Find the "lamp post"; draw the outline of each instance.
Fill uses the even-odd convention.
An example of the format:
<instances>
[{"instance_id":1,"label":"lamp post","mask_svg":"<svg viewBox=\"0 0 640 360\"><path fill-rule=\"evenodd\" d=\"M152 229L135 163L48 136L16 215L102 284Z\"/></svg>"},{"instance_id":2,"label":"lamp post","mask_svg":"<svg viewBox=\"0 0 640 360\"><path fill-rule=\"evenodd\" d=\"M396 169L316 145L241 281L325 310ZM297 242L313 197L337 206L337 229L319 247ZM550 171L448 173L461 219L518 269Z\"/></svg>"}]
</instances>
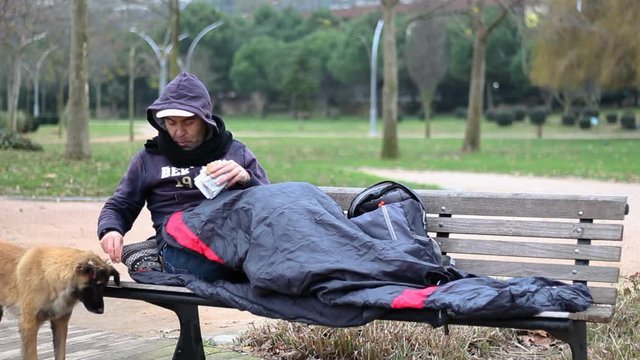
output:
<instances>
[{"instance_id":1,"label":"lamp post","mask_svg":"<svg viewBox=\"0 0 640 360\"><path fill-rule=\"evenodd\" d=\"M39 81L41 65L45 59L51 52L57 48L57 46L53 45L46 50L41 56L37 62L35 71L34 80L34 95L33 114L36 118L40 115L39 96Z\"/></svg>"},{"instance_id":2,"label":"lamp post","mask_svg":"<svg viewBox=\"0 0 640 360\"><path fill-rule=\"evenodd\" d=\"M152 49L160 65L159 86L159 95L161 95L167 83L168 73L168 57L172 50L174 43L169 43L163 47L161 47L150 37L146 34L138 31L134 28L130 28L130 32L134 33L143 39ZM192 62L192 58L195 48L200 40L209 32L223 24L223 21L217 21L207 26L198 33L190 45L188 51L186 61L186 71L190 71ZM182 34L178 40L182 40L189 36Z\"/></svg>"},{"instance_id":3,"label":"lamp post","mask_svg":"<svg viewBox=\"0 0 640 360\"><path fill-rule=\"evenodd\" d=\"M186 64L186 70L190 72L192 61L192 56L196 46L201 39L209 32L216 28L224 23L223 21L218 21L209 25L200 31L196 36L190 45L187 53Z\"/></svg>"},{"instance_id":4,"label":"lamp post","mask_svg":"<svg viewBox=\"0 0 640 360\"><path fill-rule=\"evenodd\" d=\"M161 95L167 83L168 73L167 59L174 45L173 43L169 43L161 47L150 37L146 34L138 31L134 28L130 28L130 32L134 33L140 37L147 42L147 43L152 49L158 61L160 66L159 83L159 96ZM181 40L187 37L187 34L182 34L177 40Z\"/></svg>"},{"instance_id":5,"label":"lamp post","mask_svg":"<svg viewBox=\"0 0 640 360\"><path fill-rule=\"evenodd\" d=\"M376 128L377 116L377 99L376 95L377 85L377 59L379 40L384 23L381 18L377 23L372 42L372 47L370 61L371 59L370 92L370 128L369 135L372 137L376 136L377 132Z\"/></svg>"}]
</instances>

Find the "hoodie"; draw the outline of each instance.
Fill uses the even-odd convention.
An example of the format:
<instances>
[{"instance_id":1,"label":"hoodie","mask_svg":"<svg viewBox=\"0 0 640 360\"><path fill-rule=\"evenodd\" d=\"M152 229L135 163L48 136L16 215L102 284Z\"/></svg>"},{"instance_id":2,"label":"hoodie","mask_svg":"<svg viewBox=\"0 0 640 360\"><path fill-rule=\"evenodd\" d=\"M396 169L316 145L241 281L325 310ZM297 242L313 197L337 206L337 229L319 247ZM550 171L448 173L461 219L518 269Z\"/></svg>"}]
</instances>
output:
<instances>
[{"instance_id":1,"label":"hoodie","mask_svg":"<svg viewBox=\"0 0 640 360\"><path fill-rule=\"evenodd\" d=\"M178 109L188 111L195 114L206 122L210 126L217 130L216 120L218 117L212 114L212 105L208 91L202 82L194 75L189 73L183 72L168 84L159 98L151 105L147 109L147 119L152 126L160 131L166 131L162 120L156 117L156 113L161 110L168 109Z\"/></svg>"},{"instance_id":2,"label":"hoodie","mask_svg":"<svg viewBox=\"0 0 640 360\"><path fill-rule=\"evenodd\" d=\"M209 94L205 86L191 73L182 73L167 85L160 97L147 109L147 120L161 134L166 132L163 122L155 116L158 111L166 109L180 109L194 113L207 123L213 130L214 136L228 133L228 143L221 151L214 154L205 160L190 166L182 166L177 164L158 150L154 143L155 139L148 141L144 148L133 156L127 169L111 197L107 199L99 216L97 233L99 238L108 231L114 230L124 234L129 231L145 204L150 212L154 228L158 232L166 216L178 211L193 207L201 203L206 198L195 185L194 179L208 162L215 160L233 160L245 168L251 176L251 180L243 188L269 183L266 172L253 154L246 145L232 138L226 130L222 119L212 114L212 107ZM194 153L201 149L195 148Z\"/></svg>"}]
</instances>

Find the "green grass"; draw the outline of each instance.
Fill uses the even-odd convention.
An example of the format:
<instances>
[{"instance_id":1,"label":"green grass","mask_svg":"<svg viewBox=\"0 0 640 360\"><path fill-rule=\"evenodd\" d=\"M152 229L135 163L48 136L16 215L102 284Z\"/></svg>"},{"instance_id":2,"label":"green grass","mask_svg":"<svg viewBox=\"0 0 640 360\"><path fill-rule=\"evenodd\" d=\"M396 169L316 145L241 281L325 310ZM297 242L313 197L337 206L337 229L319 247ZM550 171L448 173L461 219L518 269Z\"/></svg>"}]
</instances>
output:
<instances>
[{"instance_id":1,"label":"green grass","mask_svg":"<svg viewBox=\"0 0 640 360\"><path fill-rule=\"evenodd\" d=\"M622 132L618 126L603 125L591 132L550 123L544 129L550 138L535 139L533 127L527 123L519 123L509 128L499 128L494 123L483 122L482 152L466 154L460 152L464 121L446 117L436 119L433 123L434 138L424 139L422 135L424 123L413 119L403 120L398 127L401 158L394 160L381 160L380 155L382 139L368 136L368 120L353 118L334 120L313 119L306 121L301 131L297 121L278 117L264 120L248 118L229 118L227 122L235 137L248 145L266 169L272 182L301 181L330 186L367 186L380 179L358 171L358 167L394 168L420 170L442 170L503 173L522 175L565 176L631 182L640 182L640 132ZM56 126L44 126L29 137L43 145L44 152L0 151L0 194L32 196L107 196L112 192L128 164L130 158L145 142L140 134L133 143L127 142L129 127L127 120L91 120L90 125L92 159L87 161L72 161L64 159L64 137L58 138ZM138 128L145 123L139 118L136 122Z\"/></svg>"}]
</instances>

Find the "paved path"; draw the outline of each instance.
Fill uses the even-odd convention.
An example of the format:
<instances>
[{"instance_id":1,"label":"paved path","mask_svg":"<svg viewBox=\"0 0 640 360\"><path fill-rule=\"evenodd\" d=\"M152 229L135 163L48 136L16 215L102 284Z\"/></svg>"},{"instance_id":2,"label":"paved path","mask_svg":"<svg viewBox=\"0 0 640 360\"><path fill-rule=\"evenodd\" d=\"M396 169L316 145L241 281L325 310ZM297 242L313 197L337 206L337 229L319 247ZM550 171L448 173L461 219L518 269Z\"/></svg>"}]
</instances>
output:
<instances>
[{"instance_id":1,"label":"paved path","mask_svg":"<svg viewBox=\"0 0 640 360\"><path fill-rule=\"evenodd\" d=\"M67 342L67 360L107 360L120 359L143 360L167 360L172 359L177 339L156 337L152 338L85 328L71 325L69 331ZM7 312L0 323L0 360L21 360L20 341L17 319L11 314ZM39 331L38 340L38 358L42 360L53 360L52 331L46 323ZM258 359L252 356L235 352L220 346L206 346L205 351L207 360L227 359L242 360L253 360Z\"/></svg>"},{"instance_id":2,"label":"paved path","mask_svg":"<svg viewBox=\"0 0 640 360\"><path fill-rule=\"evenodd\" d=\"M640 258L637 254L640 249L640 199L640 183L623 183L589 180L574 178L553 178L496 174L441 171L410 171L395 169L382 169L362 168L361 171L380 177L422 184L434 184L449 190L516 193L518 192L597 195L620 195L627 196L630 210L624 222L625 227L622 253L621 268L622 275L629 275L640 271Z\"/></svg>"}]
</instances>

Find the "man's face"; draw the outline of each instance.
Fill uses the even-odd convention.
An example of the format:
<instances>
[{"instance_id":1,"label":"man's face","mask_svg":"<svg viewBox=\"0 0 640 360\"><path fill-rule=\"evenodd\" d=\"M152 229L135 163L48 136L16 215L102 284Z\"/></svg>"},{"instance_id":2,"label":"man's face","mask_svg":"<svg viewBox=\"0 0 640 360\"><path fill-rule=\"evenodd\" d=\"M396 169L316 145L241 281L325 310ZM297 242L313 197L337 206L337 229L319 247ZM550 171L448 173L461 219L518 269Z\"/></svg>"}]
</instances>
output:
<instances>
[{"instance_id":1,"label":"man's face","mask_svg":"<svg viewBox=\"0 0 640 360\"><path fill-rule=\"evenodd\" d=\"M203 142L206 135L206 123L196 115L188 117L174 116L164 118L164 123L167 130L172 139L182 148L186 150L191 150L196 148Z\"/></svg>"}]
</instances>

